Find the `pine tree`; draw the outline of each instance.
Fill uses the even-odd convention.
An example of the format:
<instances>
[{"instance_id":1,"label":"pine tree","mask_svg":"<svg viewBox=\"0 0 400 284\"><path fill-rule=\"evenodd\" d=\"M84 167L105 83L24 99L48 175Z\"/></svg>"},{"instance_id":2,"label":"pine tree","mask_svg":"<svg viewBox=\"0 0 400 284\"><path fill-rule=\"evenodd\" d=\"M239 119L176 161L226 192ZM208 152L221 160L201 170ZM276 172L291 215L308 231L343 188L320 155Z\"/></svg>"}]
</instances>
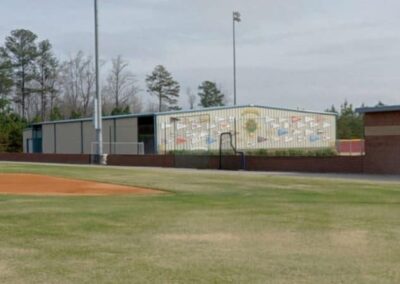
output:
<instances>
[{"instance_id":1,"label":"pine tree","mask_svg":"<svg viewBox=\"0 0 400 284\"><path fill-rule=\"evenodd\" d=\"M217 88L216 83L209 81L205 81L198 87L199 91L200 103L199 105L206 108L208 107L223 106L224 104L224 94Z\"/></svg>"},{"instance_id":2,"label":"pine tree","mask_svg":"<svg viewBox=\"0 0 400 284\"><path fill-rule=\"evenodd\" d=\"M35 42L38 36L29 30L21 29L11 31L11 35L6 38L5 44L4 53L11 62L13 69L13 73L15 80L15 84L19 92L17 100L20 103L22 112L22 117L25 118L26 110L26 98L35 91L28 87L30 82L35 79L34 68L34 63L37 56L37 47Z\"/></svg>"},{"instance_id":3,"label":"pine tree","mask_svg":"<svg viewBox=\"0 0 400 284\"><path fill-rule=\"evenodd\" d=\"M164 106L169 110L176 109L180 108L177 106L180 89L179 83L173 79L172 75L166 70L164 66L158 65L151 74L146 77L146 81L148 92L152 95L156 96L158 100L158 110L163 111Z\"/></svg>"}]
</instances>

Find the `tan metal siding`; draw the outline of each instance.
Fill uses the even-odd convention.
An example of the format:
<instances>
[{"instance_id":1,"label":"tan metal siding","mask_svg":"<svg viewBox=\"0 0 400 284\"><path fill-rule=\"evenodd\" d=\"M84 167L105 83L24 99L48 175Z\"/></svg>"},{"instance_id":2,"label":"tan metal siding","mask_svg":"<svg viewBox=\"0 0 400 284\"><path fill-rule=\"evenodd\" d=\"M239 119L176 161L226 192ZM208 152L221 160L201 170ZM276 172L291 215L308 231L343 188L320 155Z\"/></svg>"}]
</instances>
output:
<instances>
[{"instance_id":1,"label":"tan metal siding","mask_svg":"<svg viewBox=\"0 0 400 284\"><path fill-rule=\"evenodd\" d=\"M96 134L94 128L93 122L91 121L84 121L82 127L83 125L83 150L84 154L91 154L92 145L93 144L91 143L96 141Z\"/></svg>"},{"instance_id":2,"label":"tan metal siding","mask_svg":"<svg viewBox=\"0 0 400 284\"><path fill-rule=\"evenodd\" d=\"M53 153L55 152L54 143L54 124L50 124L46 125L43 125L42 128L42 141L43 149L42 147L43 153Z\"/></svg>"},{"instance_id":3,"label":"tan metal siding","mask_svg":"<svg viewBox=\"0 0 400 284\"><path fill-rule=\"evenodd\" d=\"M113 120L103 120L102 130L103 134L103 153L106 154L111 154L113 150L113 145L110 144L110 142L114 142L114 129Z\"/></svg>"},{"instance_id":4,"label":"tan metal siding","mask_svg":"<svg viewBox=\"0 0 400 284\"><path fill-rule=\"evenodd\" d=\"M80 121L75 123L67 123L57 124L56 129L57 153L62 154L76 154L81 153L81 144L80 135L81 137Z\"/></svg>"},{"instance_id":5,"label":"tan metal siding","mask_svg":"<svg viewBox=\"0 0 400 284\"><path fill-rule=\"evenodd\" d=\"M396 125L391 125L393 126L366 126L365 129L365 136L393 136L400 135L400 126Z\"/></svg>"},{"instance_id":6,"label":"tan metal siding","mask_svg":"<svg viewBox=\"0 0 400 284\"><path fill-rule=\"evenodd\" d=\"M115 153L128 154L132 154L136 153L136 146L127 143L137 142L137 118L128 118L124 119L115 119L116 131L114 128L114 119L103 120L103 152L106 154ZM83 132L84 154L90 154L95 152L95 144L92 142L96 142L96 134L93 125L92 121L83 122ZM114 146L113 142L117 142Z\"/></svg>"},{"instance_id":7,"label":"tan metal siding","mask_svg":"<svg viewBox=\"0 0 400 284\"><path fill-rule=\"evenodd\" d=\"M126 119L119 119L116 121L117 127L116 135L118 143L119 142L137 142L138 136L138 131L137 118L128 118Z\"/></svg>"},{"instance_id":8,"label":"tan metal siding","mask_svg":"<svg viewBox=\"0 0 400 284\"><path fill-rule=\"evenodd\" d=\"M125 119L116 119L116 141L121 144L115 147L115 152L118 154L137 154L138 149L136 145L131 144L124 144L127 143L138 142L138 118L127 118Z\"/></svg>"}]
</instances>

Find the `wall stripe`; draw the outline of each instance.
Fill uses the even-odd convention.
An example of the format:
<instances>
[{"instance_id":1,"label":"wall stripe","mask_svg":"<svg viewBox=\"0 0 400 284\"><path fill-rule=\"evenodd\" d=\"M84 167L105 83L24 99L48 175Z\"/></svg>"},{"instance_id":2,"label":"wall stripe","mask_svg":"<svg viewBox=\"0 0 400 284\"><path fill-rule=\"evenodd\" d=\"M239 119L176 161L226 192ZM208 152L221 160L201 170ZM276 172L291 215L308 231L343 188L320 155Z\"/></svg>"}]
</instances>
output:
<instances>
[{"instance_id":1,"label":"wall stripe","mask_svg":"<svg viewBox=\"0 0 400 284\"><path fill-rule=\"evenodd\" d=\"M365 136L393 136L400 135L400 125L396 125L394 126L369 126L365 127Z\"/></svg>"}]
</instances>

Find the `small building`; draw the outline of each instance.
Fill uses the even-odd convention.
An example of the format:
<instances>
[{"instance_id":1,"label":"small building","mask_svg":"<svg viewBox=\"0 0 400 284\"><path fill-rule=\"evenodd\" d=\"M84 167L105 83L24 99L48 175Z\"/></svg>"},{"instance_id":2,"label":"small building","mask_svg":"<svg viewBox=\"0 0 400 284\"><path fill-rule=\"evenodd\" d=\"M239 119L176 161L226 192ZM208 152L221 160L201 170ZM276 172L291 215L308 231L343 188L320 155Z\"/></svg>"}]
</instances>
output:
<instances>
[{"instance_id":1,"label":"small building","mask_svg":"<svg viewBox=\"0 0 400 284\"><path fill-rule=\"evenodd\" d=\"M395 105L393 106L369 107L359 108L355 110L364 115L364 125L365 147L366 157L365 155L364 171L368 173L400 174L400 105Z\"/></svg>"},{"instance_id":2,"label":"small building","mask_svg":"<svg viewBox=\"0 0 400 284\"><path fill-rule=\"evenodd\" d=\"M238 149L243 151L262 149L293 149L334 148L336 139L336 115L331 113L307 111L261 106L248 105L244 106L215 107L197 110L153 113L123 115L103 117L103 146L105 154L163 154L173 151L213 151L219 149L219 140L222 133L231 133L233 138L232 144ZM92 118L34 123L30 128L24 131L24 152L31 153L88 154L94 154L95 134Z\"/></svg>"}]
</instances>

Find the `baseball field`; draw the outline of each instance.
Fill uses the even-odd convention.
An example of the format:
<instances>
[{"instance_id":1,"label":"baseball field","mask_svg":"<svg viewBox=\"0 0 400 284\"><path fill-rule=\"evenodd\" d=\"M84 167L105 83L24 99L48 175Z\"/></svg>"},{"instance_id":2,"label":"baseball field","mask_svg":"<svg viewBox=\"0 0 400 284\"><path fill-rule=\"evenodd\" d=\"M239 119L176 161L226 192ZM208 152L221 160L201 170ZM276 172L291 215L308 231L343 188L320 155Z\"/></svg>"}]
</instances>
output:
<instances>
[{"instance_id":1,"label":"baseball field","mask_svg":"<svg viewBox=\"0 0 400 284\"><path fill-rule=\"evenodd\" d=\"M400 183L319 177L303 177L235 172L221 172L143 168L118 168L0 163L0 283L263 283L400 283Z\"/></svg>"}]
</instances>

